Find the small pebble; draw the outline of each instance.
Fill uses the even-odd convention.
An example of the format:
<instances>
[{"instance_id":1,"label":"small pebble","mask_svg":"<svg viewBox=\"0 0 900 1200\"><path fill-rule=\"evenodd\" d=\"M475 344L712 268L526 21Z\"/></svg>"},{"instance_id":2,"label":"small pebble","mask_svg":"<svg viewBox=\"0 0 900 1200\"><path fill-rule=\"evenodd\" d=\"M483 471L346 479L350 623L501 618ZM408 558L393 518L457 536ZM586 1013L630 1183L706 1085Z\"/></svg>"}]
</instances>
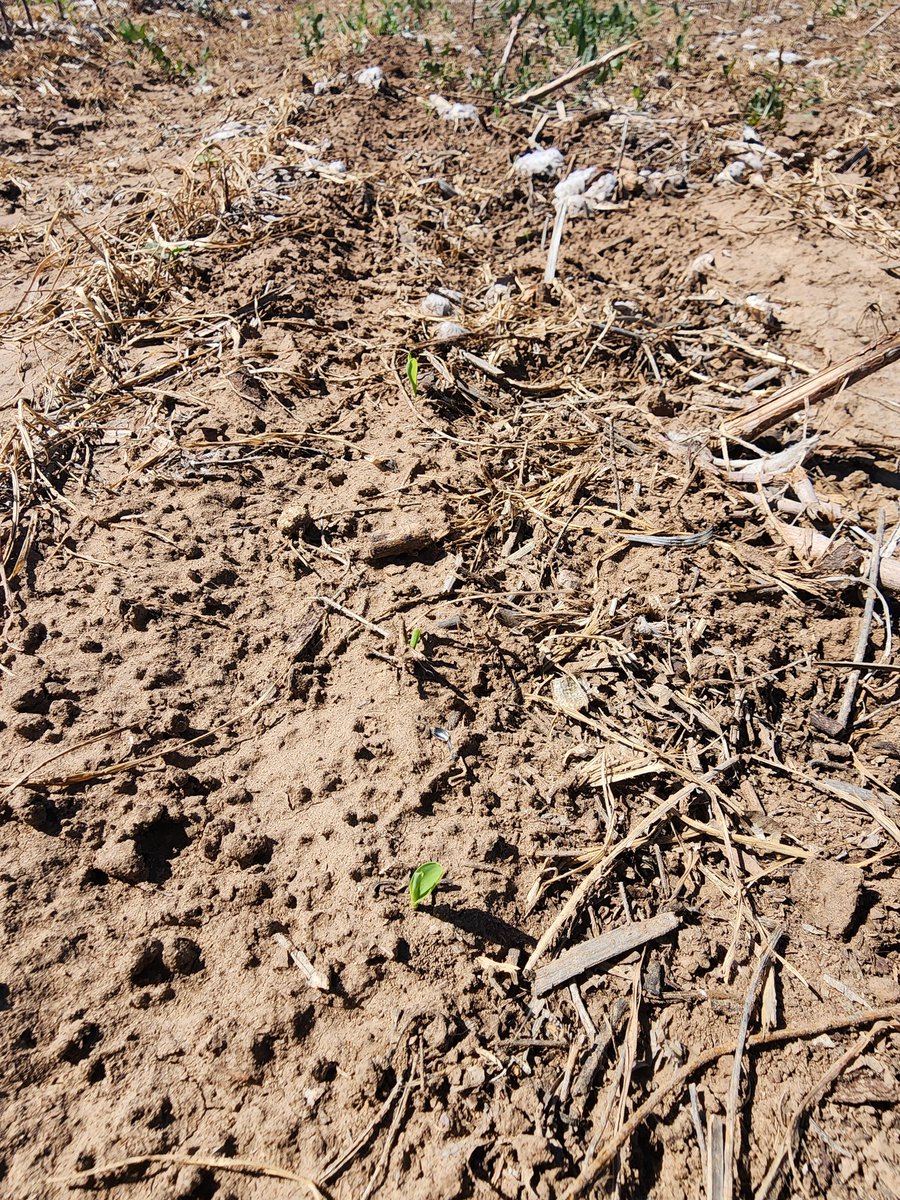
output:
<instances>
[{"instance_id":1,"label":"small pebble","mask_svg":"<svg viewBox=\"0 0 900 1200\"><path fill-rule=\"evenodd\" d=\"M375 91L379 90L383 83L385 78L382 69L378 66L371 66L361 71L355 76L355 80L358 85L369 88Z\"/></svg>"},{"instance_id":2,"label":"small pebble","mask_svg":"<svg viewBox=\"0 0 900 1200\"><path fill-rule=\"evenodd\" d=\"M163 962L167 969L173 973L183 975L187 975L196 971L201 964L201 951L199 945L191 939L183 936L175 936L164 943L163 956Z\"/></svg>"},{"instance_id":3,"label":"small pebble","mask_svg":"<svg viewBox=\"0 0 900 1200\"><path fill-rule=\"evenodd\" d=\"M282 509L277 518L277 530L286 538L291 539L296 537L300 534L309 526L311 519L308 504L289 504Z\"/></svg>"},{"instance_id":4,"label":"small pebble","mask_svg":"<svg viewBox=\"0 0 900 1200\"><path fill-rule=\"evenodd\" d=\"M147 881L148 875L147 864L138 851L133 841L128 840L108 843L99 850L94 859L94 865L107 876L131 884Z\"/></svg>"},{"instance_id":5,"label":"small pebble","mask_svg":"<svg viewBox=\"0 0 900 1200\"><path fill-rule=\"evenodd\" d=\"M271 854L273 843L271 839L258 833L240 834L234 833L229 835L223 840L221 850L226 859L245 869L259 862L266 861Z\"/></svg>"}]
</instances>

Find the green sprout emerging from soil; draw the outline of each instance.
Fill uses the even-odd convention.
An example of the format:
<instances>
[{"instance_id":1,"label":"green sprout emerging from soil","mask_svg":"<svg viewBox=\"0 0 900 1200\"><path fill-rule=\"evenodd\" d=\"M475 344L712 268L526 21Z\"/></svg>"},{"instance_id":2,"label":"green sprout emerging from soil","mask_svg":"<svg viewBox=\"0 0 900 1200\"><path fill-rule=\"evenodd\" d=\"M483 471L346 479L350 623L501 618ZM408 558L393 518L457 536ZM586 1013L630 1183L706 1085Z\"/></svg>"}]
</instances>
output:
<instances>
[{"instance_id":1,"label":"green sprout emerging from soil","mask_svg":"<svg viewBox=\"0 0 900 1200\"><path fill-rule=\"evenodd\" d=\"M418 389L418 375L419 363L417 358L410 353L407 354L406 373L412 390L413 396L417 395Z\"/></svg>"},{"instance_id":2,"label":"green sprout emerging from soil","mask_svg":"<svg viewBox=\"0 0 900 1200\"><path fill-rule=\"evenodd\" d=\"M419 903L431 895L444 875L443 865L436 862L428 862L419 866L412 874L409 884L411 907L415 910Z\"/></svg>"}]
</instances>

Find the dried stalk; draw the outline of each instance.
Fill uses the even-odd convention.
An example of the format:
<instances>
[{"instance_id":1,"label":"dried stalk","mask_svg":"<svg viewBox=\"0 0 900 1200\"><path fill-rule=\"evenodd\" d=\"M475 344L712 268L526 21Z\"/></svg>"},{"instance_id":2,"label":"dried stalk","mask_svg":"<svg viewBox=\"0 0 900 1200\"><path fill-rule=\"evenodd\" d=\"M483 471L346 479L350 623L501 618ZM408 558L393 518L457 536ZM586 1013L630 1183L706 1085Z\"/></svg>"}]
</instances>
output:
<instances>
[{"instance_id":1,"label":"dried stalk","mask_svg":"<svg viewBox=\"0 0 900 1200\"><path fill-rule=\"evenodd\" d=\"M884 538L884 510L880 510L876 535L872 549L868 577L869 585L853 661L862 662L867 651L878 590L882 547ZM813 713L813 724L832 737L841 737L845 732L849 724L858 685L863 668L856 667L851 672L846 682L842 701L836 720L832 720L818 713Z\"/></svg>"},{"instance_id":2,"label":"dried stalk","mask_svg":"<svg viewBox=\"0 0 900 1200\"><path fill-rule=\"evenodd\" d=\"M826 399L850 385L882 369L900 357L900 329L874 346L848 358L842 363L828 367L806 379L782 389L753 409L726 420L724 426L725 436L736 439L751 440L770 429L795 412Z\"/></svg>"},{"instance_id":3,"label":"dried stalk","mask_svg":"<svg viewBox=\"0 0 900 1200\"><path fill-rule=\"evenodd\" d=\"M736 1165L735 1158L740 1149L740 1130L738 1124L737 1112L740 1090L742 1058L748 1034L749 1024L756 1002L759 986L771 958L784 934L784 928L778 928L771 936L760 957L748 988L739 1027L726 1106L724 1147L723 1200L733 1200Z\"/></svg>"},{"instance_id":4,"label":"dried stalk","mask_svg":"<svg viewBox=\"0 0 900 1200\"><path fill-rule=\"evenodd\" d=\"M630 52L639 45L641 41L633 41L605 52L601 55L587 63L579 64L547 83L535 87L521 96L512 99L511 104L516 107L521 107L544 97L559 89L568 85L597 70Z\"/></svg>"}]
</instances>

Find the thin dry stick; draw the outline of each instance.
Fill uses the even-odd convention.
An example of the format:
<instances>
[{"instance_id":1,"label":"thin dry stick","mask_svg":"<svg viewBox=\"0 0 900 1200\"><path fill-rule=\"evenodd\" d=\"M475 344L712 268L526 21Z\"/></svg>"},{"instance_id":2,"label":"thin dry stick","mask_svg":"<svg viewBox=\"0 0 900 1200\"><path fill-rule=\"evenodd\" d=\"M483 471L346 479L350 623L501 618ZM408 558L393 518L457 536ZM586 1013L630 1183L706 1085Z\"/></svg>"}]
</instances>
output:
<instances>
[{"instance_id":1,"label":"thin dry stick","mask_svg":"<svg viewBox=\"0 0 900 1200\"><path fill-rule=\"evenodd\" d=\"M885 516L883 508L879 512L876 532L871 554L868 576L869 586L853 660L863 662L868 647L880 577L881 552L885 529ZM853 668L846 682L843 697L836 721L832 721L818 713L813 722L834 738L843 735L849 724L858 685L863 671L859 668Z\"/></svg>"},{"instance_id":2,"label":"thin dry stick","mask_svg":"<svg viewBox=\"0 0 900 1200\"><path fill-rule=\"evenodd\" d=\"M863 31L861 38L867 38L889 20L893 16L900 11L900 4L896 4L890 9L878 18Z\"/></svg>"},{"instance_id":3,"label":"thin dry stick","mask_svg":"<svg viewBox=\"0 0 900 1200\"><path fill-rule=\"evenodd\" d=\"M540 938L525 967L526 971L534 970L536 964L552 943L560 930L573 915L587 896L618 858L646 835L652 828L666 817L699 786L711 781L718 772L714 770L707 773L695 782L690 782L656 807L649 815L635 825L626 837L603 857L577 887Z\"/></svg>"},{"instance_id":4,"label":"thin dry stick","mask_svg":"<svg viewBox=\"0 0 900 1200\"><path fill-rule=\"evenodd\" d=\"M0 801L27 782L37 773L53 762L73 752L127 731L129 727L114 727L114 728L92 736L64 749L57 752L33 767L29 768L19 777L4 785L4 790L0 795Z\"/></svg>"},{"instance_id":5,"label":"thin dry stick","mask_svg":"<svg viewBox=\"0 0 900 1200\"><path fill-rule=\"evenodd\" d=\"M705 1179L707 1200L723 1200L728 1172L726 1168L725 1147L725 1119L716 1115L710 1115L708 1119L707 1139L709 1150L706 1165Z\"/></svg>"},{"instance_id":6,"label":"thin dry stick","mask_svg":"<svg viewBox=\"0 0 900 1200\"><path fill-rule=\"evenodd\" d=\"M820 660L811 660L810 666L822 666L838 668L858 668L862 670L873 671L895 672L900 671L900 663L872 663L864 661L838 660Z\"/></svg>"},{"instance_id":7,"label":"thin dry stick","mask_svg":"<svg viewBox=\"0 0 900 1200\"><path fill-rule=\"evenodd\" d=\"M776 425L790 415L827 398L846 387L878 371L900 357L900 329L874 346L847 359L842 363L829 367L806 379L782 389L753 409L730 418L723 424L727 437L750 440Z\"/></svg>"},{"instance_id":8,"label":"thin dry stick","mask_svg":"<svg viewBox=\"0 0 900 1200\"><path fill-rule=\"evenodd\" d=\"M689 1086L689 1094L691 1117L694 1127L702 1168L707 1163L707 1143L704 1133L697 1088L692 1082Z\"/></svg>"},{"instance_id":9,"label":"thin dry stick","mask_svg":"<svg viewBox=\"0 0 900 1200\"><path fill-rule=\"evenodd\" d=\"M762 1181L754 1194L754 1200L770 1200L773 1193L777 1196L781 1189L776 1187L782 1181L783 1173L788 1161L795 1154L801 1126L808 1109L824 1095L832 1084L868 1047L882 1033L889 1027L885 1024L878 1024L857 1040L825 1073L801 1099L786 1129L782 1143Z\"/></svg>"},{"instance_id":10,"label":"thin dry stick","mask_svg":"<svg viewBox=\"0 0 900 1200\"><path fill-rule=\"evenodd\" d=\"M132 759L123 760L104 767L74 773L70 775L32 780L32 776L40 767L26 773L23 779L14 781L6 786L10 792L27 780L33 788L66 787L118 774L160 759L171 752L173 746L167 745L160 749ZM192 738L179 743L179 749L199 745L222 733L269 702L276 693L276 685L270 685L259 698L234 717ZM88 739L83 745L101 738ZM62 752L48 761L61 756ZM79 748L75 745L72 750Z\"/></svg>"},{"instance_id":11,"label":"thin dry stick","mask_svg":"<svg viewBox=\"0 0 900 1200\"><path fill-rule=\"evenodd\" d=\"M750 1021L755 1005L760 982L778 943L784 935L784 928L778 928L771 936L761 954L749 985L740 1021L726 1106L726 1120L724 1146L724 1165L723 1200L732 1200L734 1192L734 1179L736 1168L735 1158L740 1149L740 1131L737 1125L737 1109L739 1100L742 1057L748 1034Z\"/></svg>"},{"instance_id":12,"label":"thin dry stick","mask_svg":"<svg viewBox=\"0 0 900 1200\"><path fill-rule=\"evenodd\" d=\"M530 7L524 11L514 15L510 23L510 30L507 42L502 53L498 68L493 78L493 88L498 89L504 78L510 56L521 26L530 13Z\"/></svg>"},{"instance_id":13,"label":"thin dry stick","mask_svg":"<svg viewBox=\"0 0 900 1200\"><path fill-rule=\"evenodd\" d=\"M411 1077L406 1082L404 1089L388 1131L384 1146L368 1183L359 1200L368 1200L374 1191L381 1183L400 1124L405 1113L413 1083Z\"/></svg>"},{"instance_id":14,"label":"thin dry stick","mask_svg":"<svg viewBox=\"0 0 900 1200\"><path fill-rule=\"evenodd\" d=\"M401 1077L395 1084L378 1113L354 1142L336 1159L321 1172L320 1180L323 1185L327 1185L345 1170L353 1160L365 1147L393 1105L399 1093L404 1086L404 1081Z\"/></svg>"},{"instance_id":15,"label":"thin dry stick","mask_svg":"<svg viewBox=\"0 0 900 1200\"><path fill-rule=\"evenodd\" d=\"M601 55L587 63L577 65L549 82L533 88L528 92L512 100L511 104L516 107L524 106L576 81L586 75L599 69L631 51L641 44L640 41L633 41L605 52Z\"/></svg>"},{"instance_id":16,"label":"thin dry stick","mask_svg":"<svg viewBox=\"0 0 900 1200\"><path fill-rule=\"evenodd\" d=\"M249 1160L197 1155L167 1154L163 1153L132 1157L96 1166L88 1170L52 1177L49 1182L67 1184L72 1184L100 1176L112 1175L128 1168L155 1163L183 1166L204 1167L285 1180L297 1183L305 1187L314 1200L326 1200L313 1179L279 1167Z\"/></svg>"},{"instance_id":17,"label":"thin dry stick","mask_svg":"<svg viewBox=\"0 0 900 1200\"><path fill-rule=\"evenodd\" d=\"M624 1123L636 1058L640 1023L641 987L645 957L643 952L634 967L630 1014L622 1046L623 1064L622 1080L615 1126L616 1130L620 1129Z\"/></svg>"},{"instance_id":18,"label":"thin dry stick","mask_svg":"<svg viewBox=\"0 0 900 1200\"><path fill-rule=\"evenodd\" d=\"M697 1055L667 1081L657 1087L616 1135L605 1144L582 1171L562 1200L573 1200L588 1188L601 1172L606 1169L640 1126L652 1115L671 1094L679 1091L695 1074L722 1058L735 1052L737 1044L732 1043L714 1047ZM753 1036L747 1040L747 1049L763 1049L795 1040L803 1040L885 1021L900 1026L900 1005L871 1011L836 1021L829 1020Z\"/></svg>"},{"instance_id":19,"label":"thin dry stick","mask_svg":"<svg viewBox=\"0 0 900 1200\"><path fill-rule=\"evenodd\" d=\"M900 845L900 826L891 818L876 794L840 780L822 779L789 767L785 764L773 762L760 756L753 756L762 764L773 770L787 774L806 783L812 787L835 796L844 803L865 812L875 821Z\"/></svg>"},{"instance_id":20,"label":"thin dry stick","mask_svg":"<svg viewBox=\"0 0 900 1200\"><path fill-rule=\"evenodd\" d=\"M553 228L543 280L546 285L552 284L556 276L559 255L564 227L568 211L568 198L563 198L559 204Z\"/></svg>"},{"instance_id":21,"label":"thin dry stick","mask_svg":"<svg viewBox=\"0 0 900 1200\"><path fill-rule=\"evenodd\" d=\"M356 622L361 626L379 635L383 638L389 639L391 633L382 627L369 621L357 613L343 606L326 596L316 596L316 601L327 606L347 618Z\"/></svg>"}]
</instances>

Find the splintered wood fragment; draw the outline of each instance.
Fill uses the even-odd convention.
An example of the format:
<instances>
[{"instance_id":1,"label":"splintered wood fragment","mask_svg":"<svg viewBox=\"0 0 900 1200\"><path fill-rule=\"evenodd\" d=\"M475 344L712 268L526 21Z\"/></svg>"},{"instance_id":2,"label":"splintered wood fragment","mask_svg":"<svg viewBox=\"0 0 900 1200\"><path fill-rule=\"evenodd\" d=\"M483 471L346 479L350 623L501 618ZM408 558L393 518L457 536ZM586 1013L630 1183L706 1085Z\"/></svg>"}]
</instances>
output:
<instances>
[{"instance_id":1,"label":"splintered wood fragment","mask_svg":"<svg viewBox=\"0 0 900 1200\"><path fill-rule=\"evenodd\" d=\"M547 83L535 87L523 95L514 98L509 102L516 107L524 106L576 81L589 73L596 71L633 50L639 45L640 41L633 41L607 51L601 55L587 63L579 64Z\"/></svg>"},{"instance_id":2,"label":"splintered wood fragment","mask_svg":"<svg viewBox=\"0 0 900 1200\"><path fill-rule=\"evenodd\" d=\"M781 539L802 557L817 560L811 564L818 573L848 574L858 566L862 558L860 551L849 540L831 538L816 530L790 525L770 516L772 527ZM880 564L880 588L900 594L900 557L882 557ZM757 497L750 493L743 493L745 498L764 507Z\"/></svg>"},{"instance_id":3,"label":"splintered wood fragment","mask_svg":"<svg viewBox=\"0 0 900 1200\"><path fill-rule=\"evenodd\" d=\"M599 1032L572 1087L573 1107L581 1101L585 1101L591 1092L594 1079L613 1042L615 1036L620 1030L628 1014L629 1005L627 1000L620 997L613 1004L603 1030Z\"/></svg>"},{"instance_id":4,"label":"splintered wood fragment","mask_svg":"<svg viewBox=\"0 0 900 1200\"><path fill-rule=\"evenodd\" d=\"M322 621L322 614L315 604L311 604L296 629L294 639L290 644L287 651L287 656L296 659L305 653L319 633Z\"/></svg>"},{"instance_id":5,"label":"splintered wood fragment","mask_svg":"<svg viewBox=\"0 0 900 1200\"><path fill-rule=\"evenodd\" d=\"M777 1027L778 1019L777 960L773 962L766 976L763 988L760 1025L763 1032L770 1032Z\"/></svg>"},{"instance_id":6,"label":"splintered wood fragment","mask_svg":"<svg viewBox=\"0 0 900 1200\"><path fill-rule=\"evenodd\" d=\"M885 529L885 516L883 508L879 512L877 529L871 552L868 576L869 587L866 598L863 615L853 660L863 662L867 652L880 576L881 552ZM815 711L812 715L812 724L834 738L843 736L849 726L857 689L863 668L854 668L847 680L839 712L836 721Z\"/></svg>"},{"instance_id":7,"label":"splintered wood fragment","mask_svg":"<svg viewBox=\"0 0 900 1200\"><path fill-rule=\"evenodd\" d=\"M293 946L287 938L281 933L274 933L273 940L286 951L293 962L301 971L310 987L323 991L329 991L329 982L327 976L322 972L316 969L303 951Z\"/></svg>"},{"instance_id":8,"label":"splintered wood fragment","mask_svg":"<svg viewBox=\"0 0 900 1200\"><path fill-rule=\"evenodd\" d=\"M373 533L370 538L368 557L370 561L377 562L418 552L433 545L435 538L433 531L422 523L410 526L403 526L387 531Z\"/></svg>"},{"instance_id":9,"label":"splintered wood fragment","mask_svg":"<svg viewBox=\"0 0 900 1200\"><path fill-rule=\"evenodd\" d=\"M705 1183L707 1200L723 1200L725 1185L725 1168L724 1143L725 1121L719 1116L712 1115L708 1118L707 1139L708 1153L706 1161Z\"/></svg>"},{"instance_id":10,"label":"splintered wood fragment","mask_svg":"<svg viewBox=\"0 0 900 1200\"><path fill-rule=\"evenodd\" d=\"M900 329L882 341L836 365L831 366L800 382L781 389L768 399L752 409L734 416L724 422L727 437L750 440L770 429L792 414L828 398L848 386L880 370L900 357Z\"/></svg>"},{"instance_id":11,"label":"splintered wood fragment","mask_svg":"<svg viewBox=\"0 0 900 1200\"><path fill-rule=\"evenodd\" d=\"M551 284L556 276L559 255L563 231L568 211L568 198L563 198L559 203L552 233L543 281L547 285Z\"/></svg>"},{"instance_id":12,"label":"splintered wood fragment","mask_svg":"<svg viewBox=\"0 0 900 1200\"><path fill-rule=\"evenodd\" d=\"M679 926L681 920L674 912L666 912L644 921L633 922L575 946L559 955L554 961L537 970L535 977L535 994L538 998L589 970L629 952L648 942L666 936Z\"/></svg>"}]
</instances>

